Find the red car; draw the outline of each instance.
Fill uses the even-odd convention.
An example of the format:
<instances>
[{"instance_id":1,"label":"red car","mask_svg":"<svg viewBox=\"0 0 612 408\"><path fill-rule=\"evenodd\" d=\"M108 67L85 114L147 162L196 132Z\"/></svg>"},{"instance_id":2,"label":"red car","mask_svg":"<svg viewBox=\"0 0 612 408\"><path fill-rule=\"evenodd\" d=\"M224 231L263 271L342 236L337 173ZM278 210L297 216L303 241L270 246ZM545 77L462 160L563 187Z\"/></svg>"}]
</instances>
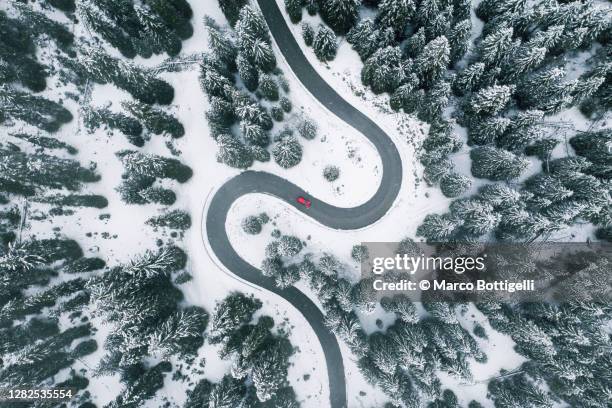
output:
<instances>
[{"instance_id":1,"label":"red car","mask_svg":"<svg viewBox=\"0 0 612 408\"><path fill-rule=\"evenodd\" d=\"M306 208L310 208L311 206L311 201L302 196L298 196L296 201L300 204L304 205Z\"/></svg>"}]
</instances>

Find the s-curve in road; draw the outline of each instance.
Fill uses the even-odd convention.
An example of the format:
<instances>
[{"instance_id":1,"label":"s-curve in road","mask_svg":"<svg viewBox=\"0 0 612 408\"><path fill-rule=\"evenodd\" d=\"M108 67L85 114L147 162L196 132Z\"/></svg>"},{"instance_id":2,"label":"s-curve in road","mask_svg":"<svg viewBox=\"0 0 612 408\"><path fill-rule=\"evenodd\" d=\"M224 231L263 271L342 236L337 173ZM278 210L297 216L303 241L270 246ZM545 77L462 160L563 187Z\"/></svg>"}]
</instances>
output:
<instances>
[{"instance_id":1,"label":"s-curve in road","mask_svg":"<svg viewBox=\"0 0 612 408\"><path fill-rule=\"evenodd\" d=\"M308 297L295 288L280 289L275 286L273 280L262 275L260 271L242 259L231 245L225 227L227 216L232 203L245 194L254 193L265 193L283 200L322 224L332 228L347 230L360 228L370 225L386 214L395 200L400 189L402 177L402 167L399 153L388 135L372 121L346 101L320 77L304 55L286 23L275 0L257 0L273 37L292 70L310 93L339 118L359 131L373 143L381 157L383 168L383 177L375 194L364 204L350 208L336 207L316 199L297 186L278 176L264 172L246 171L231 179L219 188L211 199L206 218L206 235L216 256L230 272L249 282L279 295L300 311L310 324L320 343L325 356L329 382L331 408L343 408L347 406L346 387L342 357L337 338L324 326L324 315ZM307 196L313 203L309 210L295 202L297 196Z\"/></svg>"}]
</instances>

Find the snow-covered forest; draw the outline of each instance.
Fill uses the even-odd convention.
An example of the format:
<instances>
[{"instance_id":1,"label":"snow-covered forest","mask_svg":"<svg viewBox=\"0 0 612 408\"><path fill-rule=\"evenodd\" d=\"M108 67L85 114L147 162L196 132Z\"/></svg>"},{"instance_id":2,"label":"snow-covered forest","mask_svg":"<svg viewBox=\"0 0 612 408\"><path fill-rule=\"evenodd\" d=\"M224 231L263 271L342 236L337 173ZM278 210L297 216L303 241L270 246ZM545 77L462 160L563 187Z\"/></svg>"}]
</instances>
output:
<instances>
[{"instance_id":1,"label":"snow-covered forest","mask_svg":"<svg viewBox=\"0 0 612 408\"><path fill-rule=\"evenodd\" d=\"M399 242L399 254L418 254L418 243L457 245L458 254L485 243L495 243L612 242L612 130L610 123L612 68L612 6L604 0L4 0L0 5L0 390L72 389L71 400L0 400L0 407L109 407L261 408L328 407L334 393L329 353L316 330L325 330L339 343L347 403L330 408L469 407L609 407L612 396L612 310L610 306L612 259L560 254L548 267L549 274L585 273L603 277L599 289L603 301L531 302L416 302L402 294L379 299L359 268L370 256L364 242ZM320 206L357 207L385 188L384 163L376 144L311 91L289 59L298 52L332 89L383 130L398 151L402 171L399 192L381 218L362 228L336 230L315 216ZM229 267L228 254L258 269L273 291ZM286 24L300 48L289 54L267 24ZM228 216L222 224L229 249L211 243L211 220ZM231 185L239 175L255 178L270 175L267 188ZM212 213L218 196L234 193L241 192L224 213ZM517 258L503 267L544 273L535 264ZM282 21L274 20L261 2L277 5ZM306 298L318 312L304 313ZM289 195L276 193L282 181Z\"/></svg>"}]
</instances>

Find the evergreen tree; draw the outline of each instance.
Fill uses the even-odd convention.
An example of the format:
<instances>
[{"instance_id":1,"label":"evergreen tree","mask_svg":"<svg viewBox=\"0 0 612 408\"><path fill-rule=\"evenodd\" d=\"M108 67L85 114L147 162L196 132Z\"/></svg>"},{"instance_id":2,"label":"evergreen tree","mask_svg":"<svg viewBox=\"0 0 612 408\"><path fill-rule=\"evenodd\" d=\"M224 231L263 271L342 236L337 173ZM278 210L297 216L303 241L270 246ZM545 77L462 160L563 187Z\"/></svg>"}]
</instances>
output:
<instances>
[{"instance_id":1,"label":"evergreen tree","mask_svg":"<svg viewBox=\"0 0 612 408\"><path fill-rule=\"evenodd\" d=\"M78 58L73 60L64 59L65 65L74 69L81 77L90 79L99 84L113 83L119 88L128 92L136 99L146 104L158 103L164 105L170 104L174 97L174 89L166 82L156 78L153 75L132 63L114 58L99 48L81 48Z\"/></svg>"},{"instance_id":2,"label":"evergreen tree","mask_svg":"<svg viewBox=\"0 0 612 408\"><path fill-rule=\"evenodd\" d=\"M359 13L360 0L320 0L320 13L325 22L338 34L345 34L354 26L357 21Z\"/></svg>"},{"instance_id":3,"label":"evergreen tree","mask_svg":"<svg viewBox=\"0 0 612 408\"><path fill-rule=\"evenodd\" d=\"M495 85L481 90L473 94L466 106L466 110L476 115L495 115L504 109L510 100L513 92L513 87L504 85L500 86Z\"/></svg>"},{"instance_id":4,"label":"evergreen tree","mask_svg":"<svg viewBox=\"0 0 612 408\"><path fill-rule=\"evenodd\" d=\"M310 24L305 22L304 21L301 25L302 31L302 36L305 43L305 45L309 47L313 45L315 34L314 30Z\"/></svg>"},{"instance_id":5,"label":"evergreen tree","mask_svg":"<svg viewBox=\"0 0 612 408\"><path fill-rule=\"evenodd\" d=\"M315 54L319 60L324 62L333 60L335 58L337 50L337 46L336 37L332 30L327 27L320 24L313 42L313 46ZM335 0L340 1L342 0Z\"/></svg>"},{"instance_id":6,"label":"evergreen tree","mask_svg":"<svg viewBox=\"0 0 612 408\"><path fill-rule=\"evenodd\" d=\"M183 183L190 179L193 173L191 169L176 159L163 157L162 156L145 154L129 150L125 150L116 153L117 157L121 160L127 172L132 172L146 176L165 178L170 178L176 180L181 183Z\"/></svg>"},{"instance_id":7,"label":"evergreen tree","mask_svg":"<svg viewBox=\"0 0 612 408\"><path fill-rule=\"evenodd\" d=\"M236 61L238 73L245 86L249 91L254 92L259 85L259 75L256 67L249 61L250 60L241 53L238 56Z\"/></svg>"},{"instance_id":8,"label":"evergreen tree","mask_svg":"<svg viewBox=\"0 0 612 408\"><path fill-rule=\"evenodd\" d=\"M100 177L92 170L81 167L77 161L41 154L27 154L18 150L0 148L0 190L12 193L30 195L42 187L75 191L79 189L83 183L99 181Z\"/></svg>"},{"instance_id":9,"label":"evergreen tree","mask_svg":"<svg viewBox=\"0 0 612 408\"><path fill-rule=\"evenodd\" d=\"M512 13L520 13L524 9L525 5L525 0L511 0L507 1L503 0L483 0L476 9L476 13L478 17L486 21L494 16Z\"/></svg>"},{"instance_id":10,"label":"evergreen tree","mask_svg":"<svg viewBox=\"0 0 612 408\"><path fill-rule=\"evenodd\" d=\"M176 209L167 212L161 215L152 217L147 220L145 224L155 227L165 227L169 228L183 231L189 229L191 226L191 218L188 212Z\"/></svg>"},{"instance_id":11,"label":"evergreen tree","mask_svg":"<svg viewBox=\"0 0 612 408\"><path fill-rule=\"evenodd\" d=\"M422 224L417 229L417 235L425 237L428 242L443 242L449 239L452 235L457 227L457 226L453 220L446 216L441 216L437 214L430 214L425 217Z\"/></svg>"},{"instance_id":12,"label":"evergreen tree","mask_svg":"<svg viewBox=\"0 0 612 408\"><path fill-rule=\"evenodd\" d=\"M420 120L421 119L428 122L437 122L442 116L442 111L448 104L449 99L451 95L451 88L449 83L441 80L435 83L429 91L425 95L422 101L422 104L418 112ZM453 145L452 149L454 149Z\"/></svg>"},{"instance_id":13,"label":"evergreen tree","mask_svg":"<svg viewBox=\"0 0 612 408\"><path fill-rule=\"evenodd\" d=\"M46 75L44 66L38 62L35 54L36 48L32 34L33 27L28 27L18 20L8 17L5 11L0 11L0 61L2 61L0 71L0 85L15 81L19 82L32 91L37 92L44 90L46 87Z\"/></svg>"},{"instance_id":14,"label":"evergreen tree","mask_svg":"<svg viewBox=\"0 0 612 408\"><path fill-rule=\"evenodd\" d=\"M280 256L287 257L294 257L302 250L303 246L302 242L295 236L290 236L284 235L279 239L278 253Z\"/></svg>"},{"instance_id":15,"label":"evergreen tree","mask_svg":"<svg viewBox=\"0 0 612 408\"><path fill-rule=\"evenodd\" d=\"M430 84L439 80L442 75L445 71L450 61L450 46L446 37L440 36L427 43L420 54L415 58L414 67L417 74L422 78L425 83Z\"/></svg>"},{"instance_id":16,"label":"evergreen tree","mask_svg":"<svg viewBox=\"0 0 612 408\"><path fill-rule=\"evenodd\" d=\"M237 21L238 21L239 13L242 7L246 5L249 2L246 0L218 0L220 8L229 22L232 27L235 26Z\"/></svg>"},{"instance_id":17,"label":"evergreen tree","mask_svg":"<svg viewBox=\"0 0 612 408\"><path fill-rule=\"evenodd\" d=\"M208 397L208 402L207 406L210 408L221 408L238 407L243 399L246 392L246 389L244 384L228 375L225 375L221 381L213 387Z\"/></svg>"},{"instance_id":18,"label":"evergreen tree","mask_svg":"<svg viewBox=\"0 0 612 408\"><path fill-rule=\"evenodd\" d=\"M449 33L449 44L451 49L450 62L453 64L460 60L468 49L472 26L471 24L471 20L465 19L455 24Z\"/></svg>"},{"instance_id":19,"label":"evergreen tree","mask_svg":"<svg viewBox=\"0 0 612 408\"><path fill-rule=\"evenodd\" d=\"M443 176L440 182L440 187L442 192L446 197L453 198L463 194L470 188L472 183L470 178L456 173L448 173L444 176Z\"/></svg>"},{"instance_id":20,"label":"evergreen tree","mask_svg":"<svg viewBox=\"0 0 612 408\"><path fill-rule=\"evenodd\" d=\"M49 18L44 14L33 10L29 5L18 3L13 3L13 5L19 12L19 20L23 25L25 27L29 27L31 33L37 36L45 35L51 37L57 44L59 48L67 50L74 40L74 35L62 24Z\"/></svg>"},{"instance_id":21,"label":"evergreen tree","mask_svg":"<svg viewBox=\"0 0 612 408\"><path fill-rule=\"evenodd\" d=\"M224 33L212 24L207 24L208 38L208 42L216 59L223 62L229 67L234 67L237 55L237 51L236 47L227 33Z\"/></svg>"},{"instance_id":22,"label":"evergreen tree","mask_svg":"<svg viewBox=\"0 0 612 408\"><path fill-rule=\"evenodd\" d=\"M508 81L515 81L522 75L530 72L538 67L544 60L547 50L543 47L537 47L531 46L529 43L517 48L517 49L509 59L502 71Z\"/></svg>"},{"instance_id":23,"label":"evergreen tree","mask_svg":"<svg viewBox=\"0 0 612 408\"><path fill-rule=\"evenodd\" d=\"M277 83L271 75L267 74L262 74L259 79L259 89L263 97L268 100L273 101L278 101L279 97L279 89Z\"/></svg>"},{"instance_id":24,"label":"evergreen tree","mask_svg":"<svg viewBox=\"0 0 612 408\"><path fill-rule=\"evenodd\" d=\"M68 110L58 103L47 99L43 97L30 94L12 89L4 85L0 86L0 123L10 118L23 121L29 124L49 132L56 132L64 124L70 122L73 118L72 114Z\"/></svg>"},{"instance_id":25,"label":"evergreen tree","mask_svg":"<svg viewBox=\"0 0 612 408\"><path fill-rule=\"evenodd\" d=\"M511 55L516 46L515 42L513 40L513 29L502 26L493 32L484 37L478 48L478 52L480 56L480 60L488 67L494 67L498 66L510 55Z\"/></svg>"},{"instance_id":26,"label":"evergreen tree","mask_svg":"<svg viewBox=\"0 0 612 408\"><path fill-rule=\"evenodd\" d=\"M273 119L278 122L282 122L285 118L285 114L281 108L280 106L273 106L270 110L270 116L272 116L272 120Z\"/></svg>"},{"instance_id":27,"label":"evergreen tree","mask_svg":"<svg viewBox=\"0 0 612 408\"><path fill-rule=\"evenodd\" d=\"M284 2L287 13L289 16L292 23L296 24L301 21L302 16L303 0L285 0Z\"/></svg>"},{"instance_id":28,"label":"evergreen tree","mask_svg":"<svg viewBox=\"0 0 612 408\"><path fill-rule=\"evenodd\" d=\"M262 304L259 300L252 297L245 296L244 294L236 292L227 297L221 302L216 305L211 321L210 342L217 343L228 340L231 333L250 321L254 312L261 308Z\"/></svg>"},{"instance_id":29,"label":"evergreen tree","mask_svg":"<svg viewBox=\"0 0 612 408\"><path fill-rule=\"evenodd\" d=\"M461 225L461 232L465 233L474 237L478 237L493 231L500 221L499 217L495 212L493 207L488 203L472 199L461 199L453 202L450 207L451 216Z\"/></svg>"},{"instance_id":30,"label":"evergreen tree","mask_svg":"<svg viewBox=\"0 0 612 408\"><path fill-rule=\"evenodd\" d=\"M394 313L402 322L413 324L418 322L419 318L416 311L416 308L410 299L406 295L400 294L392 297L384 297L381 301L381 305L384 310L389 313Z\"/></svg>"},{"instance_id":31,"label":"evergreen tree","mask_svg":"<svg viewBox=\"0 0 612 408\"><path fill-rule=\"evenodd\" d=\"M555 113L568 106L573 102L572 94L576 86L576 82L564 82L565 72L562 68L550 68L530 75L522 82L517 89L517 94L519 105L523 108L533 108L542 110L549 114Z\"/></svg>"},{"instance_id":32,"label":"evergreen tree","mask_svg":"<svg viewBox=\"0 0 612 408\"><path fill-rule=\"evenodd\" d=\"M474 149L469 153L472 160L471 170L473 175L478 178L484 178L495 181L505 180L506 181L518 178L522 172L526 169L529 163L526 159L517 156L509 152L492 147L486 146Z\"/></svg>"},{"instance_id":33,"label":"evergreen tree","mask_svg":"<svg viewBox=\"0 0 612 408\"><path fill-rule=\"evenodd\" d=\"M255 216L247 216L241 221L241 226L244 232L251 235L256 235L260 233L262 229L262 224L259 217Z\"/></svg>"},{"instance_id":34,"label":"evergreen tree","mask_svg":"<svg viewBox=\"0 0 612 408\"><path fill-rule=\"evenodd\" d=\"M104 125L111 129L116 129L123 133L131 143L141 148L144 144L144 140L142 137L143 128L139 121L121 113L116 113L107 108L100 108L96 109L88 108L83 109L83 121L85 126L91 131L98 129L100 126Z\"/></svg>"},{"instance_id":35,"label":"evergreen tree","mask_svg":"<svg viewBox=\"0 0 612 408\"><path fill-rule=\"evenodd\" d=\"M317 134L317 125L312 120L308 119L304 119L297 124L297 130L300 136L308 140L311 140L315 138Z\"/></svg>"},{"instance_id":36,"label":"evergreen tree","mask_svg":"<svg viewBox=\"0 0 612 408\"><path fill-rule=\"evenodd\" d=\"M432 184L437 184L444 176L448 174L452 171L454 167L452 162L446 158L435 161L426 165L424 173L424 177L427 183Z\"/></svg>"},{"instance_id":37,"label":"evergreen tree","mask_svg":"<svg viewBox=\"0 0 612 408\"><path fill-rule=\"evenodd\" d=\"M453 89L457 94L462 95L470 92L476 89L480 82L482 76L485 70L485 64L481 62L476 63L472 64L458 73L455 78L453 82Z\"/></svg>"},{"instance_id":38,"label":"evergreen tree","mask_svg":"<svg viewBox=\"0 0 612 408\"><path fill-rule=\"evenodd\" d=\"M272 150L272 154L277 164L284 168L288 168L296 166L301 161L302 155L302 147L295 137L289 136L284 138L275 144Z\"/></svg>"},{"instance_id":39,"label":"evergreen tree","mask_svg":"<svg viewBox=\"0 0 612 408\"><path fill-rule=\"evenodd\" d=\"M340 175L340 170L337 166L329 165L324 168L323 172L323 176L327 181L332 182L338 179Z\"/></svg>"},{"instance_id":40,"label":"evergreen tree","mask_svg":"<svg viewBox=\"0 0 612 408\"><path fill-rule=\"evenodd\" d=\"M365 63L361 72L361 78L364 85L370 86L374 93L393 92L399 85L408 70L403 61L400 49L397 47L389 47L377 50Z\"/></svg>"},{"instance_id":41,"label":"evergreen tree","mask_svg":"<svg viewBox=\"0 0 612 408\"><path fill-rule=\"evenodd\" d=\"M269 137L267 133L259 125L251 123L245 121L240 124L241 133L243 137L247 144L264 147L268 145L269 141Z\"/></svg>"},{"instance_id":42,"label":"evergreen tree","mask_svg":"<svg viewBox=\"0 0 612 408\"><path fill-rule=\"evenodd\" d=\"M398 36L403 33L415 10L415 6L413 0L402 0L398 1L388 0L382 0L378 6L377 22L384 27L391 27Z\"/></svg>"},{"instance_id":43,"label":"evergreen tree","mask_svg":"<svg viewBox=\"0 0 612 408\"><path fill-rule=\"evenodd\" d=\"M238 140L232 136L227 134L223 134L217 137L217 144L219 148L217 155L217 160L230 166L230 167L243 168L247 168L251 166L253 162L253 156L250 150L248 149Z\"/></svg>"},{"instance_id":44,"label":"evergreen tree","mask_svg":"<svg viewBox=\"0 0 612 408\"><path fill-rule=\"evenodd\" d=\"M511 120L508 118L498 116L494 117L488 117L471 124L468 135L468 141L470 145L485 145L492 144L503 135L510 126Z\"/></svg>"},{"instance_id":45,"label":"evergreen tree","mask_svg":"<svg viewBox=\"0 0 612 408\"><path fill-rule=\"evenodd\" d=\"M427 42L424 29L425 28L421 27L406 41L404 51L409 57L414 58L421 54Z\"/></svg>"}]
</instances>

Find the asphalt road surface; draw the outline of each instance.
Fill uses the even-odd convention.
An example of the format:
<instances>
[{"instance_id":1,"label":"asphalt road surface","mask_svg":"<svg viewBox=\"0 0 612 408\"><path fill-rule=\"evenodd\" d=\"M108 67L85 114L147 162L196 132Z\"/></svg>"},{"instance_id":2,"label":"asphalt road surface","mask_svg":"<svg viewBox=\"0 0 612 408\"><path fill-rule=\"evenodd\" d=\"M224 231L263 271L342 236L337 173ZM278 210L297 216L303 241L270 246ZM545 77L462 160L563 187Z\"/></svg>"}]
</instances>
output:
<instances>
[{"instance_id":1,"label":"asphalt road surface","mask_svg":"<svg viewBox=\"0 0 612 408\"><path fill-rule=\"evenodd\" d=\"M206 218L206 235L216 256L230 272L251 283L270 291L282 297L301 312L311 326L321 345L325 356L329 382L331 408L343 408L347 406L345 377L342 357L337 338L324 326L324 314L307 296L293 287L281 290L275 286L273 280L262 275L260 271L242 259L230 244L225 227L227 216L232 203L245 194L256 193L265 193L283 200L322 224L332 228L346 230L362 228L375 222L387 213L398 195L402 179L402 165L398 151L388 135L375 123L346 101L320 77L307 60L292 34L274 0L257 0L274 39L291 68L298 78L315 98L339 118L360 132L372 142L380 155L383 167L383 175L376 193L364 204L350 208L335 207L319 200L299 187L278 176L264 172L246 171L231 179L219 188L211 199ZM295 201L298 196L305 196L313 202L309 210Z\"/></svg>"}]
</instances>

